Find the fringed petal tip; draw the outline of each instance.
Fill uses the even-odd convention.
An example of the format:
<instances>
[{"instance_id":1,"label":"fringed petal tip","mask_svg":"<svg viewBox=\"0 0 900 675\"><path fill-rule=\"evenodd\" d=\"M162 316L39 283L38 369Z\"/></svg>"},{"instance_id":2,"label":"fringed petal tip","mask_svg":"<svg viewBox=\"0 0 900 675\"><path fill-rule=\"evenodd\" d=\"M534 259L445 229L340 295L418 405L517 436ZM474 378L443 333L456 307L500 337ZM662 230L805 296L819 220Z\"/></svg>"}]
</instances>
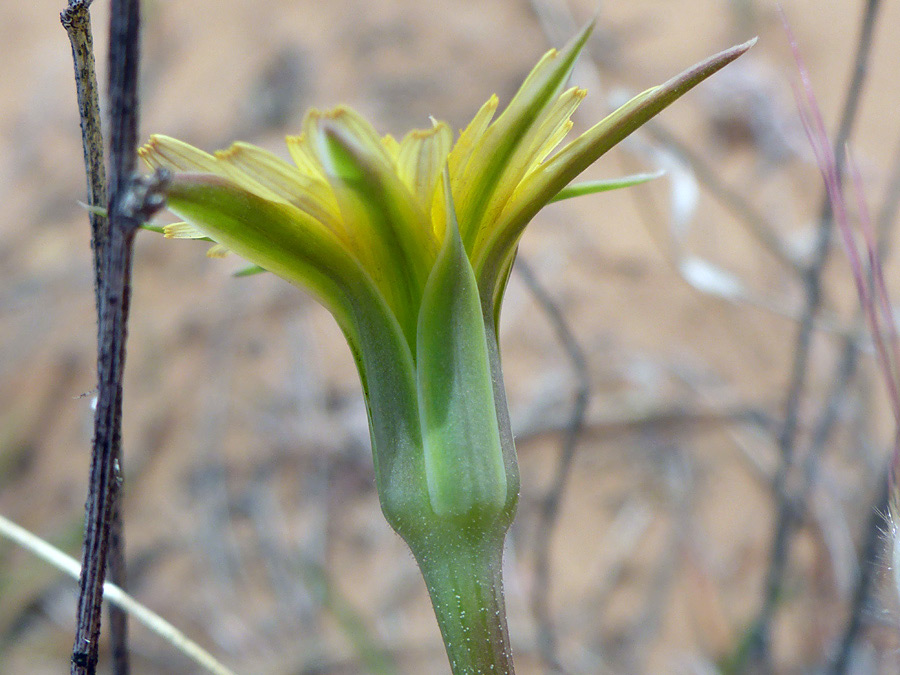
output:
<instances>
[{"instance_id":1,"label":"fringed petal tip","mask_svg":"<svg viewBox=\"0 0 900 675\"><path fill-rule=\"evenodd\" d=\"M206 253L206 256L210 258L221 259L226 257L232 252L227 247L221 244L215 244L209 248Z\"/></svg>"},{"instance_id":2,"label":"fringed petal tip","mask_svg":"<svg viewBox=\"0 0 900 675\"><path fill-rule=\"evenodd\" d=\"M218 161L229 162L239 155L241 151L240 145L237 143L233 143L232 145L224 149L217 150L212 154Z\"/></svg>"},{"instance_id":3,"label":"fringed petal tip","mask_svg":"<svg viewBox=\"0 0 900 675\"><path fill-rule=\"evenodd\" d=\"M145 144L139 147L137 151L138 157L150 168L155 170L160 164L156 161L158 141L156 135L151 135L149 141Z\"/></svg>"},{"instance_id":4,"label":"fringed petal tip","mask_svg":"<svg viewBox=\"0 0 900 675\"><path fill-rule=\"evenodd\" d=\"M196 226L187 222L178 222L163 226L163 233L165 238L170 239L201 239L208 238L206 234Z\"/></svg>"},{"instance_id":5,"label":"fringed petal tip","mask_svg":"<svg viewBox=\"0 0 900 675\"><path fill-rule=\"evenodd\" d=\"M220 173L215 157L191 145L167 136L156 134L150 136L148 143L138 149L138 155L150 168L155 169L162 167L177 172L187 172Z\"/></svg>"}]
</instances>

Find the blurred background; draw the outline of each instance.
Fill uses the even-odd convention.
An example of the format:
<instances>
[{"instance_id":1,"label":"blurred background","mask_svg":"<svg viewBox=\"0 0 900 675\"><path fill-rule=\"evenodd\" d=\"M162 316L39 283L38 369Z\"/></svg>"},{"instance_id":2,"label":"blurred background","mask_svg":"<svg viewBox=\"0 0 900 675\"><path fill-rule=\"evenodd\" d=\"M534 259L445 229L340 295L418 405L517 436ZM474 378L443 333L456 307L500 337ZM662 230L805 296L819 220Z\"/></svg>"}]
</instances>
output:
<instances>
[{"instance_id":1,"label":"blurred background","mask_svg":"<svg viewBox=\"0 0 900 675\"><path fill-rule=\"evenodd\" d=\"M507 545L506 582L513 647L520 673L726 673L752 670L745 648L755 626L767 626L774 672L895 673L898 667L898 604L884 555L884 474L893 435L885 391L859 320L854 286L837 239L822 267L814 264L824 190L795 111L791 85L798 77L774 3L764 0L634 0L600 3L597 28L572 80L590 91L574 122L582 131L623 100L719 50L759 34L760 44L591 168L592 178L666 169L666 176L646 186L553 205L537 216L519 250L527 266L513 273L500 331L522 476L522 502ZM131 592L242 674L446 673L446 659L422 581L404 545L383 521L375 492L365 413L352 359L332 318L302 293L270 275L234 279L242 261L206 259L206 245L141 233L137 242L124 414L125 523ZM141 137L162 132L211 151L240 138L287 156L282 136L297 131L306 109L348 103L397 137L435 116L461 128L493 92L506 103L544 50L560 44L597 10L583 0L333 1L145 0ZM57 17L63 0L0 3L0 262L0 513L80 557L95 379L95 325L81 149L69 43ZM864 11L881 4L850 137L874 217L889 244L897 222L900 4L866 1L783 0L832 134L845 110ZM75 584L30 554L0 540L0 672L42 674L66 671L74 628ZM134 673L197 673L193 663L132 622ZM814 286L823 290L808 352L797 349L798 331ZM101 82L105 82L107 2L96 2L93 14ZM896 267L887 259L888 286L897 294Z\"/></svg>"}]
</instances>

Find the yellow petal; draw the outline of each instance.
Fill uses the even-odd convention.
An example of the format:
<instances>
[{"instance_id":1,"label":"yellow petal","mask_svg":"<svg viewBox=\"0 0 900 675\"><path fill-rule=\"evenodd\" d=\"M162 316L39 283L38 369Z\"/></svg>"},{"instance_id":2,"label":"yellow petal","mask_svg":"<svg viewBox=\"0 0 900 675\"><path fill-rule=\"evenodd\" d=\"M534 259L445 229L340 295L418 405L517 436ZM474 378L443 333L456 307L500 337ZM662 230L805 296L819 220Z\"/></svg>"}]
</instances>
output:
<instances>
[{"instance_id":1,"label":"yellow petal","mask_svg":"<svg viewBox=\"0 0 900 675\"><path fill-rule=\"evenodd\" d=\"M399 153L400 147L400 143L390 134L386 134L382 139L382 143L385 148L395 161Z\"/></svg>"},{"instance_id":2,"label":"yellow petal","mask_svg":"<svg viewBox=\"0 0 900 675\"><path fill-rule=\"evenodd\" d=\"M200 239L207 238L207 234L195 225L187 222L180 222L164 226L163 230L165 238L180 239Z\"/></svg>"},{"instance_id":3,"label":"yellow petal","mask_svg":"<svg viewBox=\"0 0 900 675\"><path fill-rule=\"evenodd\" d=\"M594 27L591 22L560 51L550 50L531 72L506 109L483 134L465 168L466 176L457 196L457 211L462 237L468 251L472 253L479 229L490 224L490 219L485 215L492 203L496 212L495 191L507 174L523 174L526 169L520 164L527 159L536 130L540 128L550 111L556 109L560 95L577 57ZM508 192L508 180L502 187Z\"/></svg>"},{"instance_id":4,"label":"yellow petal","mask_svg":"<svg viewBox=\"0 0 900 675\"><path fill-rule=\"evenodd\" d=\"M543 161L546 157L562 140L572 125L570 118L586 95L586 89L573 88L563 94L534 135L528 154L529 171L534 165Z\"/></svg>"},{"instance_id":5,"label":"yellow petal","mask_svg":"<svg viewBox=\"0 0 900 675\"><path fill-rule=\"evenodd\" d=\"M333 194L327 182L302 173L296 168L272 153L253 145L245 143L235 143L228 150L216 152L216 157L225 172L239 182L251 182L256 193L268 199L284 201L300 208L336 231L342 231L337 204Z\"/></svg>"},{"instance_id":6,"label":"yellow petal","mask_svg":"<svg viewBox=\"0 0 900 675\"><path fill-rule=\"evenodd\" d=\"M227 257L231 252L228 248L221 244L215 244L209 248L206 253L206 257L219 259Z\"/></svg>"},{"instance_id":7,"label":"yellow petal","mask_svg":"<svg viewBox=\"0 0 900 675\"><path fill-rule=\"evenodd\" d=\"M489 202L482 218L482 225L474 237L472 249L474 256L479 248L491 235L493 231L492 225L496 222L504 208L521 182L563 138L571 126L570 118L586 95L586 89L571 88L560 96L551 108L544 114L541 122L531 127L511 157L509 163L497 181Z\"/></svg>"},{"instance_id":8,"label":"yellow petal","mask_svg":"<svg viewBox=\"0 0 900 675\"><path fill-rule=\"evenodd\" d=\"M346 106L338 106L334 109L325 112L313 110L309 113L304 121L304 135L314 156L327 174L329 168L326 164L328 157L328 151L322 144L324 140L323 134L317 132L323 123L333 121L348 132L348 135L353 137L368 157L375 161L383 163L385 168L394 169L395 161L383 143L381 138L372 125L354 110Z\"/></svg>"},{"instance_id":9,"label":"yellow petal","mask_svg":"<svg viewBox=\"0 0 900 675\"><path fill-rule=\"evenodd\" d=\"M498 287L503 285L503 271L514 256L519 237L531 218L579 174L611 148L695 86L744 53L755 44L755 39L723 51L691 67L662 84L638 95L579 137L575 139L529 174L516 189L497 221L490 236L472 257L481 288L493 288L496 297Z\"/></svg>"},{"instance_id":10,"label":"yellow petal","mask_svg":"<svg viewBox=\"0 0 900 675\"><path fill-rule=\"evenodd\" d=\"M325 181L326 179L323 169L316 159L309 146L307 134L302 134L298 136L286 136L286 143L291 157L301 172L306 175Z\"/></svg>"},{"instance_id":11,"label":"yellow petal","mask_svg":"<svg viewBox=\"0 0 900 675\"><path fill-rule=\"evenodd\" d=\"M461 133L448 158L448 162L451 178L454 182L454 191L456 192L455 182L464 175L467 164L477 144L488 127L498 107L499 99L493 94L481 108L466 128Z\"/></svg>"},{"instance_id":12,"label":"yellow petal","mask_svg":"<svg viewBox=\"0 0 900 675\"><path fill-rule=\"evenodd\" d=\"M433 128L426 130L414 130L409 132L400 143L397 155L397 172L401 179L425 213L430 213L437 184L446 163L452 139L450 128L444 123L437 123Z\"/></svg>"},{"instance_id":13,"label":"yellow petal","mask_svg":"<svg viewBox=\"0 0 900 675\"><path fill-rule=\"evenodd\" d=\"M152 135L148 143L138 150L139 155L152 169L163 168L178 172L201 172L222 175L221 169L213 156L177 139L162 135Z\"/></svg>"}]
</instances>

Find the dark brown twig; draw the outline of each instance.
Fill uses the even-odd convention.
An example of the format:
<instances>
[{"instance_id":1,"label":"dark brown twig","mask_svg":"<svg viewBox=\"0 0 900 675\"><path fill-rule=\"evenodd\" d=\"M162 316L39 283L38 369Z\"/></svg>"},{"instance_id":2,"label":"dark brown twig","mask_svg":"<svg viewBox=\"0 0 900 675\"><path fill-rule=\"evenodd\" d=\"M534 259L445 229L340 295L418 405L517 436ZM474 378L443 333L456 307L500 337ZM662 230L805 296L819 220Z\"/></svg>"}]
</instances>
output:
<instances>
[{"instance_id":1,"label":"dark brown twig","mask_svg":"<svg viewBox=\"0 0 900 675\"><path fill-rule=\"evenodd\" d=\"M822 304L822 276L829 253L834 223L832 206L829 195L825 193L821 204L818 235L812 260L803 275L805 305L795 345L792 369L785 406L784 422L778 443L781 461L774 483L774 491L777 499L776 518L769 566L766 577L763 604L751 630L749 657L757 663L764 665L768 663L771 625L782 589L798 507L796 496L787 486L793 472L796 441L799 424L799 413L805 390L816 316ZM845 148L855 121L872 46L874 31L880 0L867 0L863 13L861 30L857 45L853 71L847 92L834 144L836 160L836 180L840 182L845 160Z\"/></svg>"},{"instance_id":2,"label":"dark brown twig","mask_svg":"<svg viewBox=\"0 0 900 675\"><path fill-rule=\"evenodd\" d=\"M125 553L124 524L122 509L121 490L122 476L121 459L115 463L116 474L110 497L111 504L109 545L107 566L111 581L119 587L125 589L127 581ZM112 672L116 675L130 675L130 662L128 646L128 624L126 612L110 602L108 609L110 628L110 648L112 660Z\"/></svg>"},{"instance_id":3,"label":"dark brown twig","mask_svg":"<svg viewBox=\"0 0 900 675\"><path fill-rule=\"evenodd\" d=\"M137 142L139 35L139 0L112 0L109 55L109 88L111 128L108 238L100 249L101 273L99 277L98 388L94 438L85 522L85 536L75 639L71 667L71 675L93 675L96 671L101 618L102 592L108 558L111 527L119 481L118 460L121 443L122 386L128 313L133 239L140 224L162 205L162 176L143 181L132 177ZM121 531L112 533L115 540Z\"/></svg>"},{"instance_id":4,"label":"dark brown twig","mask_svg":"<svg viewBox=\"0 0 900 675\"><path fill-rule=\"evenodd\" d=\"M115 494L119 489L116 455L121 444L122 385L130 294L130 283L133 239L140 225L162 206L166 175L159 172L150 178L134 178L122 184L120 193L112 192L110 238L105 250L98 372L99 387L95 420L95 430L88 498L86 506L86 527L78 611L78 622L72 660L72 675L91 675L96 671L102 592L111 534L110 522Z\"/></svg>"},{"instance_id":5,"label":"dark brown twig","mask_svg":"<svg viewBox=\"0 0 900 675\"><path fill-rule=\"evenodd\" d=\"M104 163L104 150L92 34L89 8L93 0L71 0L60 16L61 22L67 32L71 45L75 70L76 91L79 110L87 187L87 203L93 207L106 208L107 202L106 178ZM100 297L99 293L100 283L102 252L108 237L108 220L92 210L89 214L93 259L96 302L99 310Z\"/></svg>"},{"instance_id":6,"label":"dark brown twig","mask_svg":"<svg viewBox=\"0 0 900 675\"><path fill-rule=\"evenodd\" d=\"M547 667L556 672L562 671L557 652L557 643L554 624L549 605L551 580L550 555L553 532L558 519L560 507L576 453L579 438L583 428L590 394L590 385L587 359L583 349L577 340L560 308L540 282L527 262L520 255L514 268L547 316L567 357L570 361L576 380L576 388L570 417L565 429L560 452L551 486L540 503L535 533L535 575L531 598L531 608L537 624L538 651Z\"/></svg>"},{"instance_id":7,"label":"dark brown twig","mask_svg":"<svg viewBox=\"0 0 900 675\"><path fill-rule=\"evenodd\" d=\"M108 202L104 161L104 149L90 14L91 0L71 0L60 17L69 38L73 55L87 188L87 204L92 207L106 207ZM109 571L112 582L123 589L127 588L124 535L124 526L119 499L119 490L112 495L111 533L108 558ZM115 605L109 605L110 641L115 675L127 675L130 671L127 642L127 615ZM98 318L98 341L102 278L102 259L109 235L108 219L93 210L89 212L93 260L95 301ZM121 473L121 456L116 469Z\"/></svg>"}]
</instances>

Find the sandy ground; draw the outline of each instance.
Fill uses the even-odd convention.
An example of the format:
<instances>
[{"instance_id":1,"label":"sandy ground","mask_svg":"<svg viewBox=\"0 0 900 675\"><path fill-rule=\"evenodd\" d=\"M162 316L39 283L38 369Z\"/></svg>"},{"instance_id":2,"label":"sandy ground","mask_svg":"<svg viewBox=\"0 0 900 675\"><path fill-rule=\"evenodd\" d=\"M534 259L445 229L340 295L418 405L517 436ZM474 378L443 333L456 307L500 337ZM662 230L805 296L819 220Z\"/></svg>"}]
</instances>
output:
<instances>
[{"instance_id":1,"label":"sandy ground","mask_svg":"<svg viewBox=\"0 0 900 675\"><path fill-rule=\"evenodd\" d=\"M704 185L692 203L692 175L667 147L645 134L603 159L591 174L606 177L668 165L670 176L648 187L552 206L535 220L520 249L570 321L589 362L589 415L553 539L551 605L568 673L704 673L735 652L759 606L772 538L771 477L803 292L797 280ZM148 233L137 242L125 407L126 526L132 592L241 673L362 673L377 652L395 673L446 673L438 632L413 562L381 517L375 495L364 411L350 355L329 315L301 293L269 275L235 281L239 260L209 261L203 244L170 242ZM541 53L573 30L558 15L563 2L537 2L546 24L525 0L437 2L145 1L142 137L159 131L212 151L240 138L284 154L282 135L296 131L307 107L349 103L394 135L438 117L461 127L492 92L506 102ZM68 42L57 18L62 2L0 3L0 243L0 512L75 555L79 553L92 415L88 393L94 388L94 321L80 144ZM794 70L773 4L748 0L637 0L602 5L587 67L574 76L591 91L575 122L583 130L626 93L641 91L714 51L759 34L754 52L662 115L660 122L760 213L797 257L810 251L821 190L795 117L790 88ZM889 428L882 389L865 354L817 473L809 516L797 538L773 641L777 672L802 673L826 660L843 629L859 565L857 550L870 515ZM576 380L549 322L516 274L504 309L502 344L523 479L522 500L506 558L510 626L520 674L542 673L531 610L536 510L552 479ZM0 542L0 672L41 674L65 671L74 623L74 584L17 548ZM900 5L885 2L853 143L874 207L879 206L898 136ZM830 127L834 127L845 91L863 2L785 1ZM834 255L826 279L826 311L813 348L797 450L802 457L834 370L840 326L848 325L855 303L843 256ZM887 588L864 614L864 634L853 673L896 673L896 602ZM141 627L133 627L135 673L197 673L190 663ZM738 283L741 299L724 300L687 283L676 262L687 254L717 266ZM104 45L106 5L96 4L97 44ZM592 2L569 3L579 23L592 15Z\"/></svg>"}]
</instances>

